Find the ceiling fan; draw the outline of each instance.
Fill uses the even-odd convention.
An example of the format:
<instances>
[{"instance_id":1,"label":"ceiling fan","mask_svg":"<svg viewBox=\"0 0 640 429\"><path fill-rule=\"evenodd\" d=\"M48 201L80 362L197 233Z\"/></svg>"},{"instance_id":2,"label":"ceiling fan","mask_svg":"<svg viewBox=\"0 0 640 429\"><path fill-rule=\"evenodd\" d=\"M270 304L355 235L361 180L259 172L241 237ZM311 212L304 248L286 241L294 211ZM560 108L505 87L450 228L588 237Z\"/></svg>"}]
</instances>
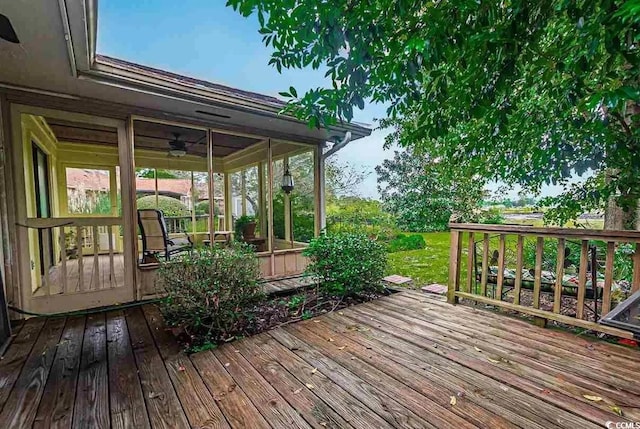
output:
<instances>
[{"instance_id":1,"label":"ceiling fan","mask_svg":"<svg viewBox=\"0 0 640 429\"><path fill-rule=\"evenodd\" d=\"M173 132L174 139L168 142L170 148L167 155L174 157L182 157L187 154L186 145L185 141L180 140L180 133Z\"/></svg>"}]
</instances>

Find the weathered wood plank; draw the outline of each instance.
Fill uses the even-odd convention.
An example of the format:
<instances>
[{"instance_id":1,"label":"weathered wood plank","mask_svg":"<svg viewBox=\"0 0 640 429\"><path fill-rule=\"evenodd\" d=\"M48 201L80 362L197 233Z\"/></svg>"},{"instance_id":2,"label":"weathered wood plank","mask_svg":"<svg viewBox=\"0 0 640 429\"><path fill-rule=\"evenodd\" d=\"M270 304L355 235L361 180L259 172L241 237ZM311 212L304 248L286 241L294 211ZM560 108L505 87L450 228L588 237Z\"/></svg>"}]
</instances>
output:
<instances>
[{"instance_id":1,"label":"weathered wood plank","mask_svg":"<svg viewBox=\"0 0 640 429\"><path fill-rule=\"evenodd\" d=\"M496 295L496 299L502 300L504 281L505 259L505 243L506 237L504 234L500 234L499 238L498 257L498 271L497 276Z\"/></svg>"},{"instance_id":2,"label":"weathered wood plank","mask_svg":"<svg viewBox=\"0 0 640 429\"><path fill-rule=\"evenodd\" d=\"M484 297L474 298L473 294L468 294L464 292L457 292L458 297L477 301L486 304L499 306L506 309L530 315L544 319L553 320L566 324L581 327L586 329L604 333L618 337L623 338L633 339L633 333L621 329L599 324L595 322L574 318L573 317L524 306L522 305L515 305L511 303L503 301L499 301L489 298Z\"/></svg>"},{"instance_id":3,"label":"weathered wood plank","mask_svg":"<svg viewBox=\"0 0 640 429\"><path fill-rule=\"evenodd\" d=\"M475 277L475 269L474 260L475 248L474 233L472 232L468 234L467 257L467 270L466 287L466 291L470 293L475 293L475 286L476 282Z\"/></svg>"},{"instance_id":4,"label":"weathered wood plank","mask_svg":"<svg viewBox=\"0 0 640 429\"><path fill-rule=\"evenodd\" d=\"M489 238L489 234L485 233L483 239L482 267L481 280L481 292L482 296L486 296L487 292L488 275L489 267L489 251L490 253L489 245L490 243Z\"/></svg>"},{"instance_id":5,"label":"weathered wood plank","mask_svg":"<svg viewBox=\"0 0 640 429\"><path fill-rule=\"evenodd\" d=\"M460 279L461 258L462 236L459 232L451 231L451 245L449 263L449 277L447 298L449 303L457 303L457 298L455 294L459 289Z\"/></svg>"},{"instance_id":6,"label":"weathered wood plank","mask_svg":"<svg viewBox=\"0 0 640 429\"><path fill-rule=\"evenodd\" d=\"M141 384L130 341L129 334L124 312L120 310L107 313L106 317L107 329L107 352L109 364L108 371L111 424L114 429L127 428L146 429L150 426Z\"/></svg>"},{"instance_id":7,"label":"weathered wood plank","mask_svg":"<svg viewBox=\"0 0 640 429\"><path fill-rule=\"evenodd\" d=\"M556 275L555 287L554 292L554 298L553 313L560 313L561 305L562 292L563 282L564 268L565 258L565 238L559 238L557 245Z\"/></svg>"},{"instance_id":8,"label":"weathered wood plank","mask_svg":"<svg viewBox=\"0 0 640 429\"><path fill-rule=\"evenodd\" d=\"M394 398L394 393L387 391L387 379L384 383L377 377L384 376L376 371L371 380L359 378L361 374L356 374L318 351L314 346L304 341L297 335L282 329L277 329L268 333L286 347L292 350L300 357L315 367L334 382L347 391L389 423L397 427L409 427L414 428L419 427L432 428L436 427L417 415L422 412L421 407L414 411ZM374 381L374 376L378 381Z\"/></svg>"},{"instance_id":9,"label":"weathered wood plank","mask_svg":"<svg viewBox=\"0 0 640 429\"><path fill-rule=\"evenodd\" d=\"M615 242L608 242L606 250L605 275L603 289L602 302L601 317L604 317L610 311L611 305L611 291L613 280L614 261L615 251ZM597 287L594 287L594 291L597 291Z\"/></svg>"},{"instance_id":10,"label":"weathered wood plank","mask_svg":"<svg viewBox=\"0 0 640 429\"><path fill-rule=\"evenodd\" d=\"M584 319L584 309L587 275L589 260L588 256L589 252L589 246L587 240L583 240L581 244L580 265L579 270L577 294L576 315L576 319Z\"/></svg>"},{"instance_id":11,"label":"weathered wood plank","mask_svg":"<svg viewBox=\"0 0 640 429\"><path fill-rule=\"evenodd\" d=\"M221 428L228 428L229 426L203 381L187 355L182 352L173 335L166 330L162 317L157 307L152 305L143 306L143 311L172 383L181 402L184 411L192 427Z\"/></svg>"},{"instance_id":12,"label":"weathered wood plank","mask_svg":"<svg viewBox=\"0 0 640 429\"><path fill-rule=\"evenodd\" d=\"M209 391L220 407L232 428L246 428L267 429L272 428L260 413L255 406L243 391L237 384L214 355L209 351L192 354L190 358L204 381Z\"/></svg>"},{"instance_id":13,"label":"weathered wood plank","mask_svg":"<svg viewBox=\"0 0 640 429\"><path fill-rule=\"evenodd\" d=\"M81 429L89 427L100 428L110 428L108 369L106 347L106 334L105 317L102 313L87 316L77 387L73 421L73 427Z\"/></svg>"},{"instance_id":14,"label":"weathered wood plank","mask_svg":"<svg viewBox=\"0 0 640 429\"><path fill-rule=\"evenodd\" d=\"M389 344L393 346L391 352L398 358L412 355L419 362L418 369L427 368L417 372L439 377L451 386L461 383L465 395L478 395L478 401L485 406L494 401L497 406L492 408L505 417L514 413L522 417L513 420L523 422L521 427L533 427L540 425L545 428L566 427L570 424L580 423L580 427L589 426L589 423L548 403L544 399L534 397L517 389L513 389L499 380L491 377L483 372L478 372L471 368L451 360L436 346L424 347L424 339L407 331L372 318L365 312L344 312L344 317L352 320L362 333L357 339L366 338L380 348L385 347ZM526 420L534 422L531 426L527 424Z\"/></svg>"},{"instance_id":15,"label":"weathered wood plank","mask_svg":"<svg viewBox=\"0 0 640 429\"><path fill-rule=\"evenodd\" d=\"M21 328L0 361L0 410L2 410L24 365L43 327L45 322L43 318L33 318L24 322Z\"/></svg>"},{"instance_id":16,"label":"weathered wood plank","mask_svg":"<svg viewBox=\"0 0 640 429\"><path fill-rule=\"evenodd\" d=\"M476 351L473 347L462 347L457 340L452 339L450 330L445 330L445 335L436 332L433 325L424 322L414 317L398 314L397 310L388 311L378 305L374 305L371 314L381 321L388 324L398 324L398 320L403 321L403 329L424 338L425 347L438 353L445 353L449 359L489 375L515 387L564 409L570 411L575 412L597 424L603 424L616 415L605 403L592 403L584 398L583 394L594 394L586 389L576 390L563 378L557 380L541 371L525 366L516 365L514 356L510 354L506 355L494 348L488 356Z\"/></svg>"},{"instance_id":17,"label":"weathered wood plank","mask_svg":"<svg viewBox=\"0 0 640 429\"><path fill-rule=\"evenodd\" d=\"M309 324L303 322L298 326L312 331L323 338L338 338L344 355L355 362L362 361L368 363L406 386L406 391L412 389L426 397L425 402L432 402L442 408L440 416L427 415L426 419L434 424L439 424L445 418L448 424L455 425L455 420L446 418L452 413L479 428L517 428L510 421L493 413L471 401L465 400L465 396L460 395L461 390L456 389L455 384L450 382L445 384L436 383L431 379L422 376L424 370L416 371L402 366L382 353L379 347L371 347L367 348L349 338L350 332L346 329L348 325L335 318L321 317L318 323ZM456 397L456 406L451 406L451 396ZM528 422L530 428L532 422Z\"/></svg>"},{"instance_id":18,"label":"weathered wood plank","mask_svg":"<svg viewBox=\"0 0 640 429\"><path fill-rule=\"evenodd\" d=\"M35 419L37 411L54 358L56 351L56 347L60 339L65 322L65 318L53 318L47 320L23 367L19 377L16 381L12 392L7 400L0 416L0 428L12 428L31 427Z\"/></svg>"},{"instance_id":19,"label":"weathered wood plank","mask_svg":"<svg viewBox=\"0 0 640 429\"><path fill-rule=\"evenodd\" d=\"M368 429L391 428L392 426L370 409L324 375L317 369L299 357L267 334L263 334L251 342L251 347L256 347L258 354L266 354L281 365L301 383L305 385L309 382L313 387L312 392L324 401L330 407L350 422L356 427Z\"/></svg>"},{"instance_id":20,"label":"weathered wood plank","mask_svg":"<svg viewBox=\"0 0 640 429\"><path fill-rule=\"evenodd\" d=\"M76 389L85 325L85 316L68 318L65 325L61 340L58 345L55 357L35 419L33 428L70 428L72 423Z\"/></svg>"},{"instance_id":21,"label":"weathered wood plank","mask_svg":"<svg viewBox=\"0 0 640 429\"><path fill-rule=\"evenodd\" d=\"M318 429L329 427L340 428L351 428L352 426L313 393L315 386L311 389L298 380L283 367L277 360L257 346L261 339L253 337L249 340L242 340L235 343L235 347L240 351L242 355L260 374L305 420L311 426ZM313 375L310 369L307 376Z\"/></svg>"},{"instance_id":22,"label":"weathered wood plank","mask_svg":"<svg viewBox=\"0 0 640 429\"><path fill-rule=\"evenodd\" d=\"M517 241L516 258L516 269L514 283L514 304L520 304L520 297L521 293L523 264L524 246L524 238L522 235L518 235Z\"/></svg>"},{"instance_id":23,"label":"weathered wood plank","mask_svg":"<svg viewBox=\"0 0 640 429\"><path fill-rule=\"evenodd\" d=\"M636 243L633 259L632 289L631 292L634 293L640 290L640 243Z\"/></svg>"},{"instance_id":24,"label":"weathered wood plank","mask_svg":"<svg viewBox=\"0 0 640 429\"><path fill-rule=\"evenodd\" d=\"M544 249L544 237L537 237L536 244L535 268L534 273L534 278L533 297L532 304L533 308L538 309L540 305L541 280L542 274L542 261Z\"/></svg>"},{"instance_id":25,"label":"weathered wood plank","mask_svg":"<svg viewBox=\"0 0 640 429\"><path fill-rule=\"evenodd\" d=\"M237 353L234 345L225 345L213 351L213 353L224 366L231 375L240 388L245 392L252 402L270 424L274 428L280 428L285 429L293 427L308 428L310 427L298 412L289 405L277 392L249 363L240 353Z\"/></svg>"},{"instance_id":26,"label":"weathered wood plank","mask_svg":"<svg viewBox=\"0 0 640 429\"><path fill-rule=\"evenodd\" d=\"M502 357L510 362L506 369L522 376L534 375L532 380L547 383L547 387L554 387L567 392L579 392L583 390L587 392L598 391L600 396L615 400L616 404L633 402L640 393L640 387L635 383L619 376L619 372L598 364L595 360L582 357L576 358L567 353L550 354L534 349L534 342L519 339L516 335L498 335L495 331L483 328L475 329L462 317L458 317L454 314L447 314L445 319L433 311L420 310L403 300L399 300L397 303L389 301L377 302L376 310L392 316L403 309L411 308L411 318L402 318L434 332L442 340L450 339L456 342L455 346L473 356L477 356L476 346L492 356L486 355L502 364ZM579 400L584 398L580 395L575 395ZM633 409L628 414L636 413Z\"/></svg>"},{"instance_id":27,"label":"weathered wood plank","mask_svg":"<svg viewBox=\"0 0 640 429\"><path fill-rule=\"evenodd\" d=\"M459 314L478 320L482 325L489 324L503 331L507 331L536 341L536 347L551 347L568 351L577 355L583 352L596 359L610 362L633 371L640 362L640 354L635 350L623 346L601 341L589 336L582 336L568 335L563 331L542 329L533 325L529 322L520 318L512 317L508 318L508 323L505 323L505 316L497 313L463 306L459 308ZM404 291L401 296L411 298L421 303L445 306L447 304L431 298L427 295L410 291Z\"/></svg>"},{"instance_id":28,"label":"weathered wood plank","mask_svg":"<svg viewBox=\"0 0 640 429\"><path fill-rule=\"evenodd\" d=\"M347 315L330 314L320 323L325 323L334 331L348 339L358 351L364 354L371 350L391 361L388 365L389 369L382 369L390 374L398 373L394 366L399 365L413 372L413 376L402 380L409 387L419 392L424 392L425 385L433 385L437 393L431 397L435 400L447 400L450 405L450 396L457 396L457 407L451 407L451 411L462 416L467 415L474 416L468 420L479 428L510 427L514 425L518 427L536 429L560 428L544 415L536 415L529 410L532 400L522 393L513 395L505 392L498 381L477 374L463 367L458 367L444 358L430 353L421 348L392 335L388 335L372 326L362 325L357 321L358 314L347 312ZM447 366L448 370L442 369L443 365Z\"/></svg>"},{"instance_id":29,"label":"weathered wood plank","mask_svg":"<svg viewBox=\"0 0 640 429\"><path fill-rule=\"evenodd\" d=\"M142 311L138 308L124 310L131 342L142 387L150 422L152 427L177 428L188 428L189 424L169 377L163 361L150 333Z\"/></svg>"}]
</instances>

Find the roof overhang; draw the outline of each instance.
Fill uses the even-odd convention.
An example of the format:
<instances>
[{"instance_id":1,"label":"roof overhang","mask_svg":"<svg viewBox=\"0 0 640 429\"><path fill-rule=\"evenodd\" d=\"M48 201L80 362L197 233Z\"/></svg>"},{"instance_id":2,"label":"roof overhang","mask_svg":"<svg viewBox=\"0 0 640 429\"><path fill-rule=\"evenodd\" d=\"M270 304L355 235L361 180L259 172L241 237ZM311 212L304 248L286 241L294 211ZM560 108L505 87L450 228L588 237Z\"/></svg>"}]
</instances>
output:
<instances>
[{"instance_id":1,"label":"roof overhang","mask_svg":"<svg viewBox=\"0 0 640 429\"><path fill-rule=\"evenodd\" d=\"M71 71L74 76L97 83L140 93L144 93L169 99L185 101L214 111L196 110L212 116L225 116L216 112L217 108L247 113L297 124L303 123L291 115L280 113L287 103L273 97L227 87L155 69L100 55L96 52L97 38L98 0L59 0L59 4ZM333 125L329 130L319 130L318 136L325 140L341 137L349 130L353 140L371 135L371 129L366 125L354 123Z\"/></svg>"},{"instance_id":2,"label":"roof overhang","mask_svg":"<svg viewBox=\"0 0 640 429\"><path fill-rule=\"evenodd\" d=\"M0 40L0 90L36 93L40 99L63 98L75 101L76 105L97 105L114 106L112 110L146 113L129 113L235 131L250 130L253 135L309 143L340 140L350 130L353 140L370 135L372 129L360 124L339 124L328 129L316 129L290 115L281 113L285 103L277 98L241 90L99 55L96 51L98 8L96 0L22 0L18 2L3 2L0 12L9 18L17 32L21 43L17 45Z\"/></svg>"}]
</instances>

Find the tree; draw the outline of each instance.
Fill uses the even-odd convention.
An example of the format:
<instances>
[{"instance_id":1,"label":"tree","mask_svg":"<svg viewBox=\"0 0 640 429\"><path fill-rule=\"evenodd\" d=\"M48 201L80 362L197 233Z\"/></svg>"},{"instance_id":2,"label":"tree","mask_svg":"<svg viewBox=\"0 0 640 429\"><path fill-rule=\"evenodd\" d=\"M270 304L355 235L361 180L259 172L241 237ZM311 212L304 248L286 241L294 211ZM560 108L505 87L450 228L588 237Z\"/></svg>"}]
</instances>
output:
<instances>
[{"instance_id":1,"label":"tree","mask_svg":"<svg viewBox=\"0 0 640 429\"><path fill-rule=\"evenodd\" d=\"M629 215L624 223L629 226L640 192L640 3L636 0L513 0L508 2L392 0L355 1L351 0L319 1L231 0L227 3L246 16L256 13L265 44L273 49L270 64L277 68L323 67L332 83L325 88L315 88L299 96L294 87L280 93L290 101L286 110L316 126L352 119L354 106L363 109L366 100L388 104L388 119L382 124L397 127L389 141L439 157L461 174L521 185L525 191L536 194L545 183L563 184L565 192L559 197L543 201L552 207L550 215L560 222L585 210L601 207L612 197ZM583 182L570 184L569 179L589 172Z\"/></svg>"},{"instance_id":2,"label":"tree","mask_svg":"<svg viewBox=\"0 0 640 429\"><path fill-rule=\"evenodd\" d=\"M468 220L473 218L484 196L484 184L481 180L459 177L455 180L451 180L449 175L443 174L440 162L428 157L408 151L396 151L393 159L385 160L382 165L376 167L378 187L384 206L395 216L399 227L404 230L416 232L445 230L452 215L461 220Z\"/></svg>"}]
</instances>

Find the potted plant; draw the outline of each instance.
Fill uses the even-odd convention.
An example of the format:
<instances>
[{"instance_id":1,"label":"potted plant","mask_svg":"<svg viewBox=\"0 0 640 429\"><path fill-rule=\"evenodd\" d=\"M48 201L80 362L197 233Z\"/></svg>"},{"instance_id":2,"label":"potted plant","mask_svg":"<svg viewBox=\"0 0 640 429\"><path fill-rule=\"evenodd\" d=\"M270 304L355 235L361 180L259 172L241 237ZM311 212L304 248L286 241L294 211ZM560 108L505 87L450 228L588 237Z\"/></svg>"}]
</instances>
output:
<instances>
[{"instance_id":1,"label":"potted plant","mask_svg":"<svg viewBox=\"0 0 640 429\"><path fill-rule=\"evenodd\" d=\"M255 216L244 215L235 220L235 233L237 238L242 240L251 239L255 238L256 222Z\"/></svg>"}]
</instances>

